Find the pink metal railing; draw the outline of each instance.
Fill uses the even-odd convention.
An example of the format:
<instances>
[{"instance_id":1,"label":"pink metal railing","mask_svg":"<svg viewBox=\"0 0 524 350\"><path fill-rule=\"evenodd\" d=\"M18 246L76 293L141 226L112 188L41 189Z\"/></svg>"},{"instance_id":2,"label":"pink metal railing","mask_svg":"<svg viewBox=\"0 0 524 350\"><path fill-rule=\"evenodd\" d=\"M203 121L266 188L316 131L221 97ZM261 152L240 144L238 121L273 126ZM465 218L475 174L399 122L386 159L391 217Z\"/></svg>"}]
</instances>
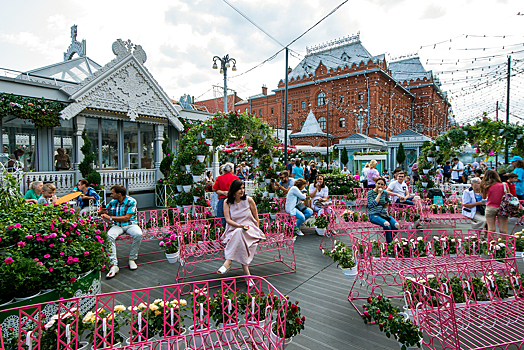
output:
<instances>
[{"instance_id":1,"label":"pink metal railing","mask_svg":"<svg viewBox=\"0 0 524 350\"><path fill-rule=\"evenodd\" d=\"M177 229L177 234L179 238L179 247L181 263L177 273L177 281L183 281L187 274L191 274L195 272L196 264L203 262L224 259L223 254L225 244L220 241L225 229L222 226L221 219L214 218L210 219L189 221L180 224ZM296 265L293 244L293 234L296 218L286 213L277 213L275 221L271 219L270 214L259 214L259 226L266 236L266 240L258 243L257 254L272 251L278 251L278 255L274 256L272 261L250 265L254 266L276 262L282 262L289 270L279 274L296 272ZM193 274L192 277L207 275L216 271L197 274ZM287 263L284 255L290 256L292 261ZM281 253L284 249L285 255Z\"/></svg>"},{"instance_id":2,"label":"pink metal railing","mask_svg":"<svg viewBox=\"0 0 524 350\"><path fill-rule=\"evenodd\" d=\"M401 272L407 307L413 315L413 319L424 335L423 345L431 349L521 349L524 345L524 333L522 329L524 302L524 288L522 284L522 276L519 272L514 257L494 260L478 260L474 262L457 262L428 266L422 266Z\"/></svg>"},{"instance_id":3,"label":"pink metal railing","mask_svg":"<svg viewBox=\"0 0 524 350\"><path fill-rule=\"evenodd\" d=\"M0 330L0 350L75 350L85 346L94 349L126 349L191 349L195 350L214 349L284 349L284 338L270 336L272 326L276 328L278 333L285 334L288 301L282 294L263 278L251 276L253 284L242 297L237 287L244 277L170 285L103 294L79 298L61 299L54 302L38 304L0 311L16 315L17 321L13 327ZM87 298L94 299L95 307L83 316L78 308ZM52 318L42 311L50 304L56 305L57 313ZM122 338L127 339L124 343L118 343Z\"/></svg>"},{"instance_id":4,"label":"pink metal railing","mask_svg":"<svg viewBox=\"0 0 524 350\"><path fill-rule=\"evenodd\" d=\"M359 204L367 205L367 192L370 190L366 188L353 188L353 192L356 197L356 203Z\"/></svg>"},{"instance_id":5,"label":"pink metal railing","mask_svg":"<svg viewBox=\"0 0 524 350\"><path fill-rule=\"evenodd\" d=\"M462 214L462 207L459 200L447 198L448 199L442 199L442 204L437 204L431 199L415 199L414 203L421 217L421 221L428 225L436 225L443 224L450 225L455 228L457 224L467 224L471 220Z\"/></svg>"},{"instance_id":6,"label":"pink metal railing","mask_svg":"<svg viewBox=\"0 0 524 350\"><path fill-rule=\"evenodd\" d=\"M438 230L400 230L392 231L393 243L387 244L384 230L376 231L364 231L351 235L352 249L357 261L359 273L359 279L367 284L367 295L359 298L359 292L353 289L357 281L352 284L348 298L353 305L353 300L365 298L369 295L384 294L382 287L387 286L398 286L402 284L399 274L401 270L412 269L421 266L460 262L473 262L481 258L484 253L488 259L495 259L511 257L515 257L515 237L507 235L499 242L498 237L499 233L468 229L440 229ZM487 239L483 239L484 235L487 235Z\"/></svg>"}]
</instances>

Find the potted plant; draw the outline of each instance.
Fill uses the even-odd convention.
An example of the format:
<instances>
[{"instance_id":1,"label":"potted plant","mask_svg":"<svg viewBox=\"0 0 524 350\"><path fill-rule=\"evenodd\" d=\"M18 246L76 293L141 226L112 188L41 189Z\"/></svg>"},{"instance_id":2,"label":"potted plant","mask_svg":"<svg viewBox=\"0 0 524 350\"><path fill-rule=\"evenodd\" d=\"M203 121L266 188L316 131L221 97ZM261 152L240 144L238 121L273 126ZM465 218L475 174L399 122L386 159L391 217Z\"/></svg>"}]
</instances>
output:
<instances>
[{"instance_id":1,"label":"potted plant","mask_svg":"<svg viewBox=\"0 0 524 350\"><path fill-rule=\"evenodd\" d=\"M97 338L96 343L97 349L108 349L119 346L123 342L124 338L120 332L120 328L130 324L130 314L124 305L116 305L113 311L109 311L104 308L100 308L94 312L89 311L82 319L82 330L87 331L86 339L92 344L95 339L95 328L103 336L103 340ZM147 308L144 304L143 310ZM94 344L92 348L93 350L95 348ZM103 342L104 339L107 343Z\"/></svg>"},{"instance_id":2,"label":"potted plant","mask_svg":"<svg viewBox=\"0 0 524 350\"><path fill-rule=\"evenodd\" d=\"M324 214L320 214L322 215L317 216L315 220L315 225L317 234L321 236L324 236L328 226L328 216Z\"/></svg>"},{"instance_id":3,"label":"potted plant","mask_svg":"<svg viewBox=\"0 0 524 350\"><path fill-rule=\"evenodd\" d=\"M190 167L192 175L193 182L200 182L201 180L201 175L205 172L206 168L206 166L202 163L198 161L196 161L191 163Z\"/></svg>"},{"instance_id":4,"label":"potted plant","mask_svg":"<svg viewBox=\"0 0 524 350\"><path fill-rule=\"evenodd\" d=\"M209 320L210 315L206 316L204 310L207 306L208 300L208 292L207 288L194 288L194 291L189 294L191 294L190 313L192 313L194 318L193 325L189 327L189 333L195 333L191 342L196 349L200 348L203 344L207 342L209 338L209 334L201 332L209 329L210 319ZM197 329L194 328L198 325Z\"/></svg>"},{"instance_id":5,"label":"potted plant","mask_svg":"<svg viewBox=\"0 0 524 350\"><path fill-rule=\"evenodd\" d=\"M184 299L175 299L167 301L160 299L156 299L149 307L149 320L150 330L161 339L166 339L161 342L161 350L178 349L182 348L184 340L183 338L170 338L173 337L178 337L186 334L186 328L184 328L184 319L188 317L183 310L187 309L187 301ZM164 322L170 323L170 331L166 334L164 334Z\"/></svg>"},{"instance_id":6,"label":"potted plant","mask_svg":"<svg viewBox=\"0 0 524 350\"><path fill-rule=\"evenodd\" d=\"M433 161L435 157L435 155L433 151L430 151L428 154L427 159L429 162L433 162Z\"/></svg>"},{"instance_id":7,"label":"potted plant","mask_svg":"<svg viewBox=\"0 0 524 350\"><path fill-rule=\"evenodd\" d=\"M262 291L259 295L258 291L251 291L251 293L244 292L239 296L237 301L238 305L238 309L241 314L245 314L245 320L247 324L257 324L261 327L264 327L267 318L270 318L270 316L266 314L268 303L267 304L268 297Z\"/></svg>"},{"instance_id":8,"label":"potted plant","mask_svg":"<svg viewBox=\"0 0 524 350\"><path fill-rule=\"evenodd\" d=\"M388 320L387 325L383 327L385 334L389 338L392 334L397 341L399 345L401 350L413 350L421 348L422 338L422 334L419 329L409 318L407 314L402 313L397 315L396 315L390 320Z\"/></svg>"},{"instance_id":9,"label":"potted plant","mask_svg":"<svg viewBox=\"0 0 524 350\"><path fill-rule=\"evenodd\" d=\"M521 237L524 232L524 230L515 234L516 239L515 242L515 256L517 261L523 261L524 255L524 237Z\"/></svg>"},{"instance_id":10,"label":"potted plant","mask_svg":"<svg viewBox=\"0 0 524 350\"><path fill-rule=\"evenodd\" d=\"M192 184L194 183L193 180L192 175L188 174L190 173L186 173L182 175L180 175L179 180L185 193L189 193L191 189Z\"/></svg>"},{"instance_id":11,"label":"potted plant","mask_svg":"<svg viewBox=\"0 0 524 350\"><path fill-rule=\"evenodd\" d=\"M164 235L163 239L159 242L159 246L161 246L165 251L165 255L169 263L175 263L178 261L179 257L179 249L178 238L175 233L169 233L165 235Z\"/></svg>"},{"instance_id":12,"label":"potted plant","mask_svg":"<svg viewBox=\"0 0 524 350\"><path fill-rule=\"evenodd\" d=\"M271 327L271 332L270 339L276 344L281 341L282 338L284 338L284 346L288 345L292 340L292 338L300 333L305 327L305 317L301 315L300 311L300 307L298 307L298 300L294 304L288 301L287 310L285 330L285 334L281 328L277 328L277 323L274 321ZM281 315L280 319L283 320L285 316Z\"/></svg>"},{"instance_id":13,"label":"potted plant","mask_svg":"<svg viewBox=\"0 0 524 350\"><path fill-rule=\"evenodd\" d=\"M353 281L358 274L358 267L355 261L351 248L347 247L343 242L337 242L333 250L323 250L323 254L332 257L333 261L337 263L337 267L341 268L342 271L348 280Z\"/></svg>"},{"instance_id":14,"label":"potted plant","mask_svg":"<svg viewBox=\"0 0 524 350\"><path fill-rule=\"evenodd\" d=\"M269 206L269 210L270 216L272 220L276 220L276 216L280 209L278 204L273 201Z\"/></svg>"},{"instance_id":15,"label":"potted plant","mask_svg":"<svg viewBox=\"0 0 524 350\"><path fill-rule=\"evenodd\" d=\"M205 183L201 182L198 182L192 185L190 193L193 197L193 203L195 203L201 198L205 196L206 188L206 187Z\"/></svg>"},{"instance_id":16,"label":"potted plant","mask_svg":"<svg viewBox=\"0 0 524 350\"><path fill-rule=\"evenodd\" d=\"M270 198L274 198L275 196L275 191L271 183L266 186L269 197Z\"/></svg>"}]
</instances>

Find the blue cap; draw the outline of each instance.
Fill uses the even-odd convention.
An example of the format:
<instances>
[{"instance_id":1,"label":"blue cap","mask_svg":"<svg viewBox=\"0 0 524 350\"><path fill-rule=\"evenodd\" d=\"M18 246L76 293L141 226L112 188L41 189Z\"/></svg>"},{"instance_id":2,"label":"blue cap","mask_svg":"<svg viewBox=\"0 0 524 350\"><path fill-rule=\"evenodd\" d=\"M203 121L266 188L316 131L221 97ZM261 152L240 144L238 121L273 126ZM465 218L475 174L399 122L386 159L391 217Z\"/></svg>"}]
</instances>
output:
<instances>
[{"instance_id":1,"label":"blue cap","mask_svg":"<svg viewBox=\"0 0 524 350\"><path fill-rule=\"evenodd\" d=\"M519 156L515 156L509 161L511 162L518 161L522 161L523 159L523 158Z\"/></svg>"}]
</instances>

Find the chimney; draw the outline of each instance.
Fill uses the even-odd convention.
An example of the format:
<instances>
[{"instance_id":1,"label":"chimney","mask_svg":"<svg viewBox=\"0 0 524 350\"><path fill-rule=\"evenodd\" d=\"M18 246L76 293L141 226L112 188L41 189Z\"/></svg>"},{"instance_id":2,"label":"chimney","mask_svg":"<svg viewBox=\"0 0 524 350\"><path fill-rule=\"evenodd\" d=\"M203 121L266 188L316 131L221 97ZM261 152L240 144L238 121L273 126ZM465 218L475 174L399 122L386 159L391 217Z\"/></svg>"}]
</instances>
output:
<instances>
[{"instance_id":1,"label":"chimney","mask_svg":"<svg viewBox=\"0 0 524 350\"><path fill-rule=\"evenodd\" d=\"M267 95L267 88L265 84L262 86L262 93L263 95Z\"/></svg>"},{"instance_id":2,"label":"chimney","mask_svg":"<svg viewBox=\"0 0 524 350\"><path fill-rule=\"evenodd\" d=\"M288 73L289 75L292 71L292 68L290 67L288 67Z\"/></svg>"}]
</instances>

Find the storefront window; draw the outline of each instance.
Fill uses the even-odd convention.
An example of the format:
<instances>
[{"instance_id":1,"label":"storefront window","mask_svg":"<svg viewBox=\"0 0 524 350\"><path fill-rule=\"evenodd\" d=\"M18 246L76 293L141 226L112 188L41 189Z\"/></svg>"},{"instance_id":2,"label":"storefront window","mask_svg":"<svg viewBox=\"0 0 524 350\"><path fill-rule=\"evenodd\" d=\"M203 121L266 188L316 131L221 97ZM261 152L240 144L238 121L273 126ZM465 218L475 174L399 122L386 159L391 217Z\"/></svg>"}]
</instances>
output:
<instances>
[{"instance_id":1,"label":"storefront window","mask_svg":"<svg viewBox=\"0 0 524 350\"><path fill-rule=\"evenodd\" d=\"M24 171L28 171L35 170L36 158L35 160L36 150L36 132L33 124L18 118L10 117L2 119L2 143L2 153L0 159L1 163L8 163L8 158L18 158L19 163Z\"/></svg>"},{"instance_id":2,"label":"storefront window","mask_svg":"<svg viewBox=\"0 0 524 350\"><path fill-rule=\"evenodd\" d=\"M124 155L124 168L131 169L139 169L138 152L138 130L137 123L129 122L123 122L123 131L124 139L123 137Z\"/></svg>"},{"instance_id":3,"label":"storefront window","mask_svg":"<svg viewBox=\"0 0 524 350\"><path fill-rule=\"evenodd\" d=\"M85 124L86 133L87 137L88 137L92 144L91 150L95 153L95 156L94 165L96 169L99 169L99 163L98 140L98 129L99 131L98 123L98 119L92 118L86 118L86 126Z\"/></svg>"},{"instance_id":4,"label":"storefront window","mask_svg":"<svg viewBox=\"0 0 524 350\"><path fill-rule=\"evenodd\" d=\"M117 121L107 120L102 120L102 169L111 170L118 170L119 163L118 154L118 132Z\"/></svg>"},{"instance_id":5,"label":"storefront window","mask_svg":"<svg viewBox=\"0 0 524 350\"><path fill-rule=\"evenodd\" d=\"M53 157L54 161L53 165L56 170L70 170L75 162L74 151L74 131L73 120L61 120L60 122L61 126L53 129L54 133L54 148L53 146L54 153Z\"/></svg>"},{"instance_id":6,"label":"storefront window","mask_svg":"<svg viewBox=\"0 0 524 350\"><path fill-rule=\"evenodd\" d=\"M154 126L150 124L140 124L141 142L142 145L141 150L141 168L146 169L150 169L154 168Z\"/></svg>"}]
</instances>

